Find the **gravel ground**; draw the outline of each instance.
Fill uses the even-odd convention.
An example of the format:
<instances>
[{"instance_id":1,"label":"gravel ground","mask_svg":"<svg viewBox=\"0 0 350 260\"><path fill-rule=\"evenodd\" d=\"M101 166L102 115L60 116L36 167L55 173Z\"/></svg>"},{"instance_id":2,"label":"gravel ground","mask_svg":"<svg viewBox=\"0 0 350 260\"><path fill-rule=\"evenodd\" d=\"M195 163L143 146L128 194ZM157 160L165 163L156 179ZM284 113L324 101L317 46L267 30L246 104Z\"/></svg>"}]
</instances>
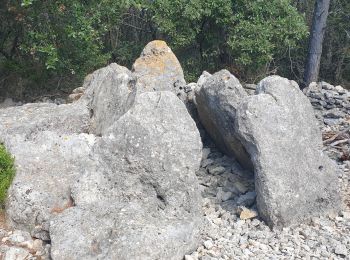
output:
<instances>
[{"instance_id":1,"label":"gravel ground","mask_svg":"<svg viewBox=\"0 0 350 260\"><path fill-rule=\"evenodd\" d=\"M342 104L335 107L331 98L323 98L324 93L319 90L325 88L336 89L328 84L324 84L316 89L320 99L326 103L324 108L318 103L313 103L316 115L319 120L324 142L324 150L337 164L339 168L338 175L339 185L343 201L343 211L337 216L329 216L321 218L314 218L308 223L303 223L279 230L271 230L265 223L260 220L256 209L253 177L246 177L250 174L243 171L235 161L231 160L216 150L214 145L207 145L203 152L204 158L200 169L197 174L201 184L203 198L203 210L206 222L202 234L202 245L194 252L184 258L188 260L257 259L350 259L350 155L350 129L349 92L341 89ZM332 96L341 96L333 91Z\"/></svg>"},{"instance_id":2,"label":"gravel ground","mask_svg":"<svg viewBox=\"0 0 350 260\"><path fill-rule=\"evenodd\" d=\"M203 200L203 210L206 222L202 235L203 244L193 253L185 257L186 260L200 259L204 260L239 259L349 259L350 247L350 208L345 204L344 211L338 216L331 216L324 218L314 218L308 223L297 225L279 230L272 230L260 220L255 208L254 179L245 177L246 173L240 169L237 163L230 160L214 149L210 149L209 157L202 162L202 167L198 173L202 188ZM350 171L348 162L339 165L342 172L339 176L339 180L342 190L346 190L349 184ZM205 153L209 152L207 147Z\"/></svg>"}]
</instances>

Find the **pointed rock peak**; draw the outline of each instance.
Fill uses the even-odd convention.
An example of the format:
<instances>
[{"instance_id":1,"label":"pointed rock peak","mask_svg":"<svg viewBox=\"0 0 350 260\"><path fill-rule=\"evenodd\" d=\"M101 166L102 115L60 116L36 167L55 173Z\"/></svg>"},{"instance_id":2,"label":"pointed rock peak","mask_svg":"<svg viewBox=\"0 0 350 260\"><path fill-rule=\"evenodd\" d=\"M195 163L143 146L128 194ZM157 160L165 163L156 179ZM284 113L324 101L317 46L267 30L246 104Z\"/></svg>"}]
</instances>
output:
<instances>
[{"instance_id":1,"label":"pointed rock peak","mask_svg":"<svg viewBox=\"0 0 350 260\"><path fill-rule=\"evenodd\" d=\"M161 55L167 53L172 53L172 51L165 41L157 40L156 40L147 44L141 54L141 58L142 56L157 55Z\"/></svg>"},{"instance_id":2,"label":"pointed rock peak","mask_svg":"<svg viewBox=\"0 0 350 260\"><path fill-rule=\"evenodd\" d=\"M147 44L140 56L133 65L133 71L137 79L137 91L140 93L154 91L171 91L177 94L177 89L183 89L186 85L183 70L177 58L164 41L156 40Z\"/></svg>"}]
</instances>

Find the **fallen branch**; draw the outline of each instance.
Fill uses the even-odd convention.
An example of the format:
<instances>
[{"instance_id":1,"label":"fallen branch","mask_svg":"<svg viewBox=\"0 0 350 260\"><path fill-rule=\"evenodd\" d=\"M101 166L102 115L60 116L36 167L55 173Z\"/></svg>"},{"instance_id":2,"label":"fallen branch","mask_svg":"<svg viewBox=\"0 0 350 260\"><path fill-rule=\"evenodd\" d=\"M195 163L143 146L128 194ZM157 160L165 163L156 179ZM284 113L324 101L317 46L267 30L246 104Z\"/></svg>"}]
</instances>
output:
<instances>
[{"instance_id":1,"label":"fallen branch","mask_svg":"<svg viewBox=\"0 0 350 260\"><path fill-rule=\"evenodd\" d=\"M332 142L338 137L343 134L349 131L350 131L350 127L346 128L345 130L341 131L332 137L324 141L323 142L324 145L328 144Z\"/></svg>"},{"instance_id":2,"label":"fallen branch","mask_svg":"<svg viewBox=\"0 0 350 260\"><path fill-rule=\"evenodd\" d=\"M333 147L338 145L341 144L349 142L350 144L350 139L346 139L342 140L339 140L332 143L329 145Z\"/></svg>"}]
</instances>

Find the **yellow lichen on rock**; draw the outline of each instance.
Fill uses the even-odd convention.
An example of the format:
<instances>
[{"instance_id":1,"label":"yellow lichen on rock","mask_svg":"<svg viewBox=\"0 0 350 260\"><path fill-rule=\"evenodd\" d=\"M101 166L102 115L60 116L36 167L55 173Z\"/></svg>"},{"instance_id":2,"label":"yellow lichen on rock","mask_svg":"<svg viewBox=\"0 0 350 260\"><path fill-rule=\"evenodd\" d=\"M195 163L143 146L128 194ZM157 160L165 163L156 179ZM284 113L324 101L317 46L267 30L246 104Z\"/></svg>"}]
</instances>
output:
<instances>
[{"instance_id":1,"label":"yellow lichen on rock","mask_svg":"<svg viewBox=\"0 0 350 260\"><path fill-rule=\"evenodd\" d=\"M181 66L177 58L165 42L160 40L156 40L151 42L145 47L140 56L135 62L133 66L133 71L137 78L137 82L138 90L142 92L149 91L162 91L167 90L173 91L174 85L176 83L185 85L184 74Z\"/></svg>"}]
</instances>

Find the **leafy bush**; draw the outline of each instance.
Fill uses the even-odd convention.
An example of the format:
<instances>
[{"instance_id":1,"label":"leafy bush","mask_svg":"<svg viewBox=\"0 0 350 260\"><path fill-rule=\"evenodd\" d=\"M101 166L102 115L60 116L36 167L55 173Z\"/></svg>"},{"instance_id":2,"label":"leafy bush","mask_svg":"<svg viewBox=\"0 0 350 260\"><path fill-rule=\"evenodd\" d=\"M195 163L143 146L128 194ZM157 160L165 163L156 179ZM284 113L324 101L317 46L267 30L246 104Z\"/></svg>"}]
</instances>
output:
<instances>
[{"instance_id":1,"label":"leafy bush","mask_svg":"<svg viewBox=\"0 0 350 260\"><path fill-rule=\"evenodd\" d=\"M156 0L151 2L150 7L154 14L153 19L162 33L168 37L168 41L177 53L181 49L193 49L184 55L187 60L192 59L192 61L183 63L186 70L186 65L194 65L189 71L197 71L201 73L202 69L215 70L227 68L240 77L255 76L265 72L271 62L280 56L285 56L285 52L296 48L299 42L307 36L307 27L303 17L292 4L290 0L253 1L241 0L198 0L194 1L180 0ZM192 62L196 58L199 62Z\"/></svg>"},{"instance_id":2,"label":"leafy bush","mask_svg":"<svg viewBox=\"0 0 350 260\"><path fill-rule=\"evenodd\" d=\"M6 199L7 193L7 191L15 175L14 160L14 159L6 150L4 146L0 144L0 206L3 207Z\"/></svg>"}]
</instances>

